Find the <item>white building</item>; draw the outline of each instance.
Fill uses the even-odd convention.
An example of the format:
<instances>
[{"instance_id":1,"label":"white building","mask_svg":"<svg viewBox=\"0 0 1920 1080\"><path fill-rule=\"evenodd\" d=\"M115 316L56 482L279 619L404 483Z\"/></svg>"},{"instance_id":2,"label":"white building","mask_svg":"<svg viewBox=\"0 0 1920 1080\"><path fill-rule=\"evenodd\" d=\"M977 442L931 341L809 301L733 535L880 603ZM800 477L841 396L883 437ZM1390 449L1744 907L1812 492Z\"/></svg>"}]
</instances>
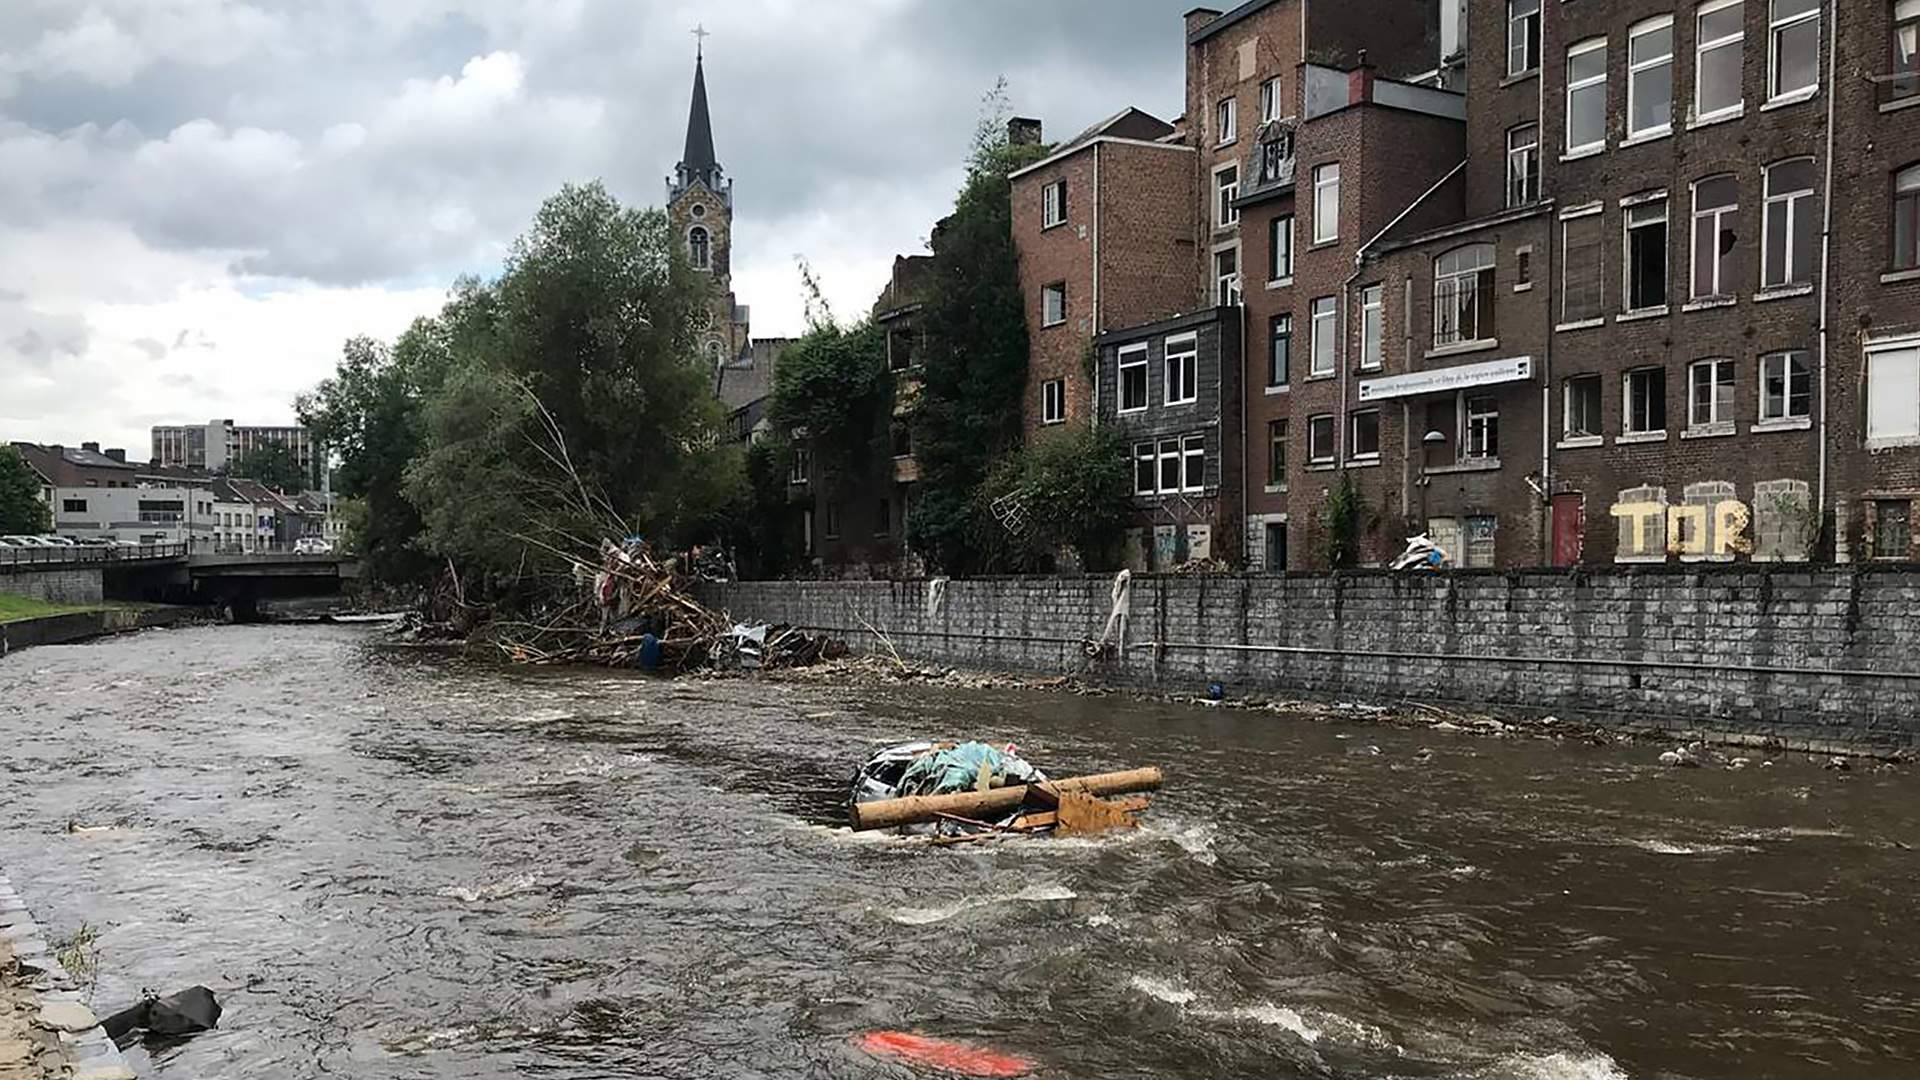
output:
<instances>
[{"instance_id":1,"label":"white building","mask_svg":"<svg viewBox=\"0 0 1920 1080\"><path fill-rule=\"evenodd\" d=\"M203 548L212 547L216 531L217 511L213 493L205 489L174 487L135 487L131 488L65 487L56 489L54 504L54 530L58 535L154 544L184 543Z\"/></svg>"}]
</instances>

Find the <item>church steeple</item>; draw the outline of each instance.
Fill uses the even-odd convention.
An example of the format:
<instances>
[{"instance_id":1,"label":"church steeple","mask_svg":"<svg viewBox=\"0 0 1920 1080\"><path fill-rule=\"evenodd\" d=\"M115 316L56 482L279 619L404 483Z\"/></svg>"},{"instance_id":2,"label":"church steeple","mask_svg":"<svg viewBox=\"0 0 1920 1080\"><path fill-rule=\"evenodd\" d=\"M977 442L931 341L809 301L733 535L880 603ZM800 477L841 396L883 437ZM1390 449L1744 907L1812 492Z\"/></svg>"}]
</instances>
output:
<instances>
[{"instance_id":1,"label":"church steeple","mask_svg":"<svg viewBox=\"0 0 1920 1080\"><path fill-rule=\"evenodd\" d=\"M722 172L715 155L709 106L704 74L703 47L697 55L690 114L682 159L676 168L676 191L683 191L697 181L702 183L717 194L723 194Z\"/></svg>"}]
</instances>

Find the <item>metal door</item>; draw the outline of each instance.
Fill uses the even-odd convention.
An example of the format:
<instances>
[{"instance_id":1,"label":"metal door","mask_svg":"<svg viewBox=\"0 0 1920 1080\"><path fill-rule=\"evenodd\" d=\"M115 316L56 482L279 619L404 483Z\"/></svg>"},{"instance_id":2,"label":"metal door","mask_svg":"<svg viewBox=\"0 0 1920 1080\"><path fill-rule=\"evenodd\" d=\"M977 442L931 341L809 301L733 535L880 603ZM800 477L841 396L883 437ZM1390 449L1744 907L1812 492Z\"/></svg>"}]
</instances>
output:
<instances>
[{"instance_id":1,"label":"metal door","mask_svg":"<svg viewBox=\"0 0 1920 1080\"><path fill-rule=\"evenodd\" d=\"M1552 500L1552 562L1555 567L1570 567L1579 563L1583 552L1584 530L1584 496L1579 493L1555 495Z\"/></svg>"}]
</instances>

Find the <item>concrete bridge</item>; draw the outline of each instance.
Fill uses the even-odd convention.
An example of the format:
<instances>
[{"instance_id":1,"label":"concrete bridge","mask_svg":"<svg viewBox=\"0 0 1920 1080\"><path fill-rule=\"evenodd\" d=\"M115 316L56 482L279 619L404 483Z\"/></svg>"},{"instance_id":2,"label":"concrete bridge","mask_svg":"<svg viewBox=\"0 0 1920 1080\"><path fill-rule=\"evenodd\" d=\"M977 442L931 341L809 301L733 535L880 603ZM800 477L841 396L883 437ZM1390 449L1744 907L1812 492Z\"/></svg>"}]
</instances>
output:
<instances>
[{"instance_id":1,"label":"concrete bridge","mask_svg":"<svg viewBox=\"0 0 1920 1080\"><path fill-rule=\"evenodd\" d=\"M213 604L231 607L238 618L250 615L259 600L336 594L359 574L359 562L350 556L297 554L287 550L243 552L192 551L184 544L109 547L0 548L0 591L56 603L95 604L107 599Z\"/></svg>"}]
</instances>

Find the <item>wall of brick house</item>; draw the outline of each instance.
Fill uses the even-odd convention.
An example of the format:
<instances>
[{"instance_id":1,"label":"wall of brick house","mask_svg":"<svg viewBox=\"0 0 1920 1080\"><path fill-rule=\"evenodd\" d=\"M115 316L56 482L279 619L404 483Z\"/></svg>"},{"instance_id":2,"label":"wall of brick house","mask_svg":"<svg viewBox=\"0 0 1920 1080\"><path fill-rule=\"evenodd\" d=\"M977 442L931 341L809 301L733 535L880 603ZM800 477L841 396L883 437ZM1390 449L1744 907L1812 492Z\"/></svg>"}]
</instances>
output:
<instances>
[{"instance_id":1,"label":"wall of brick house","mask_svg":"<svg viewBox=\"0 0 1920 1080\"><path fill-rule=\"evenodd\" d=\"M1341 700L1436 702L1686 736L1719 735L1802 748L1856 745L1890 751L1920 746L1920 626L1910 615L1920 600L1920 572L1860 568L1772 571L1749 568L1682 571L1626 568L1601 571L1398 575L1376 572L1248 577L1135 577L1113 658L1088 661L1082 643L1101 639L1113 608L1111 580L1099 577L870 582L755 582L702 586L704 600L739 618L830 630L859 650L893 651L910 660L1033 673L1073 673L1107 684L1197 695L1216 680L1233 696L1279 693ZM867 626L888 637L881 646Z\"/></svg>"},{"instance_id":2,"label":"wall of brick house","mask_svg":"<svg viewBox=\"0 0 1920 1080\"><path fill-rule=\"evenodd\" d=\"M1087 343L1094 332L1093 195L1093 152L1084 150L1014 179L1012 186L1012 227L1019 258L1019 271L1030 342L1027 386L1022 398L1024 428L1029 439L1043 431L1042 393L1047 380L1066 380L1066 414L1069 424L1086 425L1090 415L1091 395L1083 361ZM1065 180L1067 187L1066 223L1043 228L1043 191L1048 185ZM1066 322L1055 326L1044 326L1044 287L1063 282L1066 290Z\"/></svg>"},{"instance_id":3,"label":"wall of brick house","mask_svg":"<svg viewBox=\"0 0 1920 1080\"><path fill-rule=\"evenodd\" d=\"M1470 52L1466 73L1468 167L1465 172L1465 209L1469 218L1492 214L1506 206L1507 132L1516 125L1541 121L1542 83L1538 68L1532 73L1509 77L1506 47L1508 29L1505 3L1468 3L1468 37ZM1556 111L1562 98L1547 101L1547 112ZM1542 60L1542 67L1565 63L1563 55L1559 61ZM1542 141L1543 155L1548 144Z\"/></svg>"},{"instance_id":4,"label":"wall of brick house","mask_svg":"<svg viewBox=\"0 0 1920 1080\"><path fill-rule=\"evenodd\" d=\"M1195 153L1188 147L1104 143L1098 146L1101 195L1100 218L1100 332L1141 325L1208 307L1207 296L1196 288L1194 223L1204 204L1191 166Z\"/></svg>"},{"instance_id":5,"label":"wall of brick house","mask_svg":"<svg viewBox=\"0 0 1920 1080\"><path fill-rule=\"evenodd\" d=\"M1307 59L1312 62L1345 68L1359 65L1362 53L1381 78L1407 78L1436 70L1440 57L1440 3L1421 0L1347 0L1337 3L1309 3L1306 8Z\"/></svg>"}]
</instances>

